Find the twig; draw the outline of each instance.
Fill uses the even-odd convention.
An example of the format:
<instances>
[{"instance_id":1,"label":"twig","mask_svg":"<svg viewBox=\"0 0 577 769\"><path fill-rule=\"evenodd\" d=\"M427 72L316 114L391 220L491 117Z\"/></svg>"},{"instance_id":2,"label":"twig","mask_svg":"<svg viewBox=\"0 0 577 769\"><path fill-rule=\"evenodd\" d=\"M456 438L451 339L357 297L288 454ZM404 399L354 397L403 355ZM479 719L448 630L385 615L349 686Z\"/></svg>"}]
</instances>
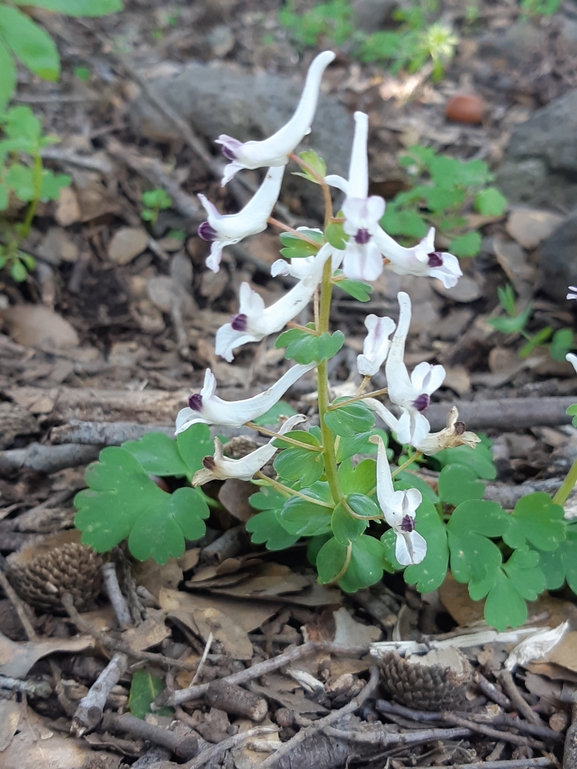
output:
<instances>
[{"instance_id":1,"label":"twig","mask_svg":"<svg viewBox=\"0 0 577 769\"><path fill-rule=\"evenodd\" d=\"M446 426L446 416L451 404L458 408L460 419L465 422L469 429L482 429L492 427L498 427L503 430L512 430L538 426L555 426L571 423L571 418L566 413L566 409L575 402L574 396L559 396L561 397L495 399L480 401L460 401L449 404L435 403L428 407L425 413L433 431L439 430Z\"/></svg>"},{"instance_id":2,"label":"twig","mask_svg":"<svg viewBox=\"0 0 577 769\"><path fill-rule=\"evenodd\" d=\"M105 587L120 627L126 629L132 626L132 618L125 598L120 588L116 571L116 567L114 562L107 562L102 565L102 570Z\"/></svg>"},{"instance_id":3,"label":"twig","mask_svg":"<svg viewBox=\"0 0 577 769\"><path fill-rule=\"evenodd\" d=\"M495 684L491 683L484 675L478 671L474 671L473 680L478 689L490 699L506 710L511 709L511 701Z\"/></svg>"},{"instance_id":4,"label":"twig","mask_svg":"<svg viewBox=\"0 0 577 769\"><path fill-rule=\"evenodd\" d=\"M12 603L28 639L32 641L39 639L26 612L24 603L13 589L6 575L2 569L0 569L0 584L10 602Z\"/></svg>"},{"instance_id":5,"label":"twig","mask_svg":"<svg viewBox=\"0 0 577 769\"><path fill-rule=\"evenodd\" d=\"M40 152L42 158L52 160L62 164L66 164L93 171L96 171L104 175L111 174L114 169L112 164L108 158L104 157L102 152L96 156L90 156L80 155L54 147L43 147Z\"/></svg>"},{"instance_id":6,"label":"twig","mask_svg":"<svg viewBox=\"0 0 577 769\"><path fill-rule=\"evenodd\" d=\"M370 672L370 678L368 682L361 692L352 700L348 704L337 710L333 711L323 718L316 721L311 725L300 730L296 735L286 742L274 753L259 764L260 769L272 769L284 755L289 753L306 740L312 737L317 733L337 722L347 715L352 713L360 707L367 699L373 695L379 683L379 671L377 667L373 665Z\"/></svg>"},{"instance_id":7,"label":"twig","mask_svg":"<svg viewBox=\"0 0 577 769\"><path fill-rule=\"evenodd\" d=\"M128 668L128 658L126 654L116 653L94 683L87 694L80 702L74 714L72 728L77 737L81 737L88 731L96 727L102 718L107 699L111 691Z\"/></svg>"},{"instance_id":8,"label":"twig","mask_svg":"<svg viewBox=\"0 0 577 769\"><path fill-rule=\"evenodd\" d=\"M210 706L231 714L247 718L258 723L264 719L268 711L268 703L265 698L239 686L227 683L222 680L216 680L211 682L205 696L205 702Z\"/></svg>"},{"instance_id":9,"label":"twig","mask_svg":"<svg viewBox=\"0 0 577 769\"><path fill-rule=\"evenodd\" d=\"M130 714L126 713L121 715L113 714L107 714L104 718L102 725L104 730L122 731L165 748L169 750L182 760L187 761L198 754L198 739L192 734L183 737L177 733L145 721Z\"/></svg>"},{"instance_id":10,"label":"twig","mask_svg":"<svg viewBox=\"0 0 577 769\"><path fill-rule=\"evenodd\" d=\"M510 670L503 669L500 674L500 680L514 707L531 723L539 725L544 725L537 713L535 713L523 697L514 680Z\"/></svg>"},{"instance_id":11,"label":"twig","mask_svg":"<svg viewBox=\"0 0 577 769\"><path fill-rule=\"evenodd\" d=\"M558 763L554 756L547 756L536 758L524 758L508 760L486 761L463 764L451 764L451 769L532 769L535 767L541 767L558 766Z\"/></svg>"},{"instance_id":12,"label":"twig","mask_svg":"<svg viewBox=\"0 0 577 769\"><path fill-rule=\"evenodd\" d=\"M228 750L238 747L239 745L256 736L264 734L270 734L276 732L277 728L273 726L259 726L242 733L233 736L207 748L201 752L198 756L188 763L184 769L199 769L207 763L217 759L220 755Z\"/></svg>"},{"instance_id":13,"label":"twig","mask_svg":"<svg viewBox=\"0 0 577 769\"><path fill-rule=\"evenodd\" d=\"M53 690L47 680L43 679L37 681L33 680L27 681L4 676L0 676L0 689L4 689L12 691L24 692L43 699L47 698L52 694Z\"/></svg>"},{"instance_id":14,"label":"twig","mask_svg":"<svg viewBox=\"0 0 577 769\"><path fill-rule=\"evenodd\" d=\"M447 740L469 736L472 732L466 728L432 728L424 730L419 730L399 732L388 732L381 730L371 733L343 730L332 727L326 727L323 731L327 736L337 738L346 741L375 745L382 747L393 745L411 745L439 740Z\"/></svg>"},{"instance_id":15,"label":"twig","mask_svg":"<svg viewBox=\"0 0 577 769\"><path fill-rule=\"evenodd\" d=\"M488 726L462 717L450 712L443 712L443 721L475 731L495 739L506 741L516 745L528 746L540 749L545 749L545 744L529 737L498 730Z\"/></svg>"},{"instance_id":16,"label":"twig","mask_svg":"<svg viewBox=\"0 0 577 769\"><path fill-rule=\"evenodd\" d=\"M69 444L58 446L48 446L37 443L31 443L24 449L5 450L0 452L0 476L11 476L20 471L25 470L50 474L66 468L86 464L96 459L98 455L98 449L89 445Z\"/></svg>"},{"instance_id":17,"label":"twig","mask_svg":"<svg viewBox=\"0 0 577 769\"><path fill-rule=\"evenodd\" d=\"M577 765L577 697L574 692L571 698L571 724L567 730L564 746L563 761L563 769L574 769Z\"/></svg>"},{"instance_id":18,"label":"twig","mask_svg":"<svg viewBox=\"0 0 577 769\"><path fill-rule=\"evenodd\" d=\"M132 422L87 422L73 419L67 424L51 428L50 439L53 444L77 443L81 444L103 446L116 446L126 441L138 440L145 434L149 432L157 432L174 437L174 426L149 425Z\"/></svg>"},{"instance_id":19,"label":"twig","mask_svg":"<svg viewBox=\"0 0 577 769\"><path fill-rule=\"evenodd\" d=\"M347 647L329 642L317 641L311 641L289 650L275 657L256 664L251 667L220 679L222 682L241 685L280 668L303 657L318 651L324 651L328 653L356 656L362 656L368 652L367 647ZM171 705L180 705L185 702L202 697L208 690L210 684L202 684L188 687L170 694L162 693L158 696L152 706L152 710Z\"/></svg>"},{"instance_id":20,"label":"twig","mask_svg":"<svg viewBox=\"0 0 577 769\"><path fill-rule=\"evenodd\" d=\"M205 645L202 656L198 663L198 666L191 682L191 685L194 685L199 678L201 674L205 664L212 645L213 639L213 633L209 632Z\"/></svg>"}]
</instances>

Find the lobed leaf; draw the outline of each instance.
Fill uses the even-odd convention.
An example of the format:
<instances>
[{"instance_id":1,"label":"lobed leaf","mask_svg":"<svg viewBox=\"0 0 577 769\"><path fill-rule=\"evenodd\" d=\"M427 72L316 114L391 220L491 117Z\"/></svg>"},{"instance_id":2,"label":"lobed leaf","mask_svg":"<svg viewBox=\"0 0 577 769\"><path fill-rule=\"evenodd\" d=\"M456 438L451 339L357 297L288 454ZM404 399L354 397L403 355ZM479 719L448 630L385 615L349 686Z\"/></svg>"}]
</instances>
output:
<instances>
[{"instance_id":1,"label":"lobed leaf","mask_svg":"<svg viewBox=\"0 0 577 769\"><path fill-rule=\"evenodd\" d=\"M0 4L0 41L4 42L17 58L35 74L46 80L57 81L60 75L60 59L56 45L50 35L27 16L16 8Z\"/></svg>"},{"instance_id":2,"label":"lobed leaf","mask_svg":"<svg viewBox=\"0 0 577 769\"><path fill-rule=\"evenodd\" d=\"M566 530L563 507L553 503L549 495L543 492L536 492L525 496L519 500L509 518L510 522L509 528L503 535L504 542L512 548L520 549L530 545L538 550L549 551L554 551L565 538Z\"/></svg>"},{"instance_id":3,"label":"lobed leaf","mask_svg":"<svg viewBox=\"0 0 577 769\"><path fill-rule=\"evenodd\" d=\"M477 479L477 475L471 468L464 465L454 464L444 466L438 478L438 493L441 500L446 503L457 506L463 502L469 500L481 499L485 492L485 484Z\"/></svg>"},{"instance_id":4,"label":"lobed leaf","mask_svg":"<svg viewBox=\"0 0 577 769\"><path fill-rule=\"evenodd\" d=\"M351 437L359 433L364 433L371 429L375 423L375 416L368 406L360 401L356 401L330 410L324 415L325 423L335 435ZM342 403L348 399L338 399L330 405L334 406L339 403Z\"/></svg>"},{"instance_id":5,"label":"lobed leaf","mask_svg":"<svg viewBox=\"0 0 577 769\"><path fill-rule=\"evenodd\" d=\"M10 100L16 88L17 82L17 75L16 66L13 58L5 43L0 39L0 72L3 74L0 78L0 110L4 109ZM7 206L2 207L0 204L0 210L4 210Z\"/></svg>"},{"instance_id":6,"label":"lobed leaf","mask_svg":"<svg viewBox=\"0 0 577 769\"><path fill-rule=\"evenodd\" d=\"M274 551L287 549L296 543L300 537L296 535L289 534L279 519L278 510L274 509L268 509L251 517L246 524L246 530L251 533L251 541L256 544L264 544L268 550Z\"/></svg>"}]
</instances>

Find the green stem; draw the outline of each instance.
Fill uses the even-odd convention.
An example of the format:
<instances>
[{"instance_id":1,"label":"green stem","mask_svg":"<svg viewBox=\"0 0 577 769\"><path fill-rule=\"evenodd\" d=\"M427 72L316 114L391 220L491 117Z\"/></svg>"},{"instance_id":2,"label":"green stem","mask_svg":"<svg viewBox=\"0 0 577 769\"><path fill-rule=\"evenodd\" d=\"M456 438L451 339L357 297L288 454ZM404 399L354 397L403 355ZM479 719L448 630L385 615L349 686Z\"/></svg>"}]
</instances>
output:
<instances>
[{"instance_id":1,"label":"green stem","mask_svg":"<svg viewBox=\"0 0 577 769\"><path fill-rule=\"evenodd\" d=\"M291 488L265 475L260 471L258 471L255 476L262 481L288 496L297 496L308 502L322 507L326 509L333 510L333 505L306 495L301 492Z\"/></svg>"},{"instance_id":2,"label":"green stem","mask_svg":"<svg viewBox=\"0 0 577 769\"><path fill-rule=\"evenodd\" d=\"M329 409L328 359L318 363L317 371L318 406L325 464L325 473L334 502L337 503L342 497L337 471L337 466L333 434L325 422L325 416ZM328 259L324 266L321 288L319 322L319 333L328 333L332 290L331 276L332 272L332 260Z\"/></svg>"},{"instance_id":3,"label":"green stem","mask_svg":"<svg viewBox=\"0 0 577 769\"><path fill-rule=\"evenodd\" d=\"M322 451L321 447L305 443L282 434L277 433L266 428L249 421L244 425L264 435L281 440L288 444L314 452L320 452Z\"/></svg>"},{"instance_id":4,"label":"green stem","mask_svg":"<svg viewBox=\"0 0 577 769\"><path fill-rule=\"evenodd\" d=\"M16 249L24 239L29 235L40 199L42 184L42 178L43 166L41 156L37 154L34 155L33 172L34 198L30 203L23 223L20 228L19 237L17 240Z\"/></svg>"},{"instance_id":5,"label":"green stem","mask_svg":"<svg viewBox=\"0 0 577 769\"><path fill-rule=\"evenodd\" d=\"M410 457L400 466L396 470L392 472L392 477L394 477L404 470L414 462L422 457L422 452L418 451Z\"/></svg>"},{"instance_id":6,"label":"green stem","mask_svg":"<svg viewBox=\"0 0 577 769\"><path fill-rule=\"evenodd\" d=\"M553 497L553 503L563 506L577 482L577 460L575 460L566 477L561 486Z\"/></svg>"}]
</instances>

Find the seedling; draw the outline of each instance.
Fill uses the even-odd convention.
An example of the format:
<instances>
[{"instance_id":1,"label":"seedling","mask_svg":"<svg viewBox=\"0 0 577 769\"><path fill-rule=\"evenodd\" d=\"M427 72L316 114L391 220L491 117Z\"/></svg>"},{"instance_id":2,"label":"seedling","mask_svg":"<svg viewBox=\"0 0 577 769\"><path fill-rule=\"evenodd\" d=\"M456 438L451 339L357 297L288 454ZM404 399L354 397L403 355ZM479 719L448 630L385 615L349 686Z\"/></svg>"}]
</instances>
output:
<instances>
[{"instance_id":1,"label":"seedling","mask_svg":"<svg viewBox=\"0 0 577 769\"><path fill-rule=\"evenodd\" d=\"M172 204L172 200L163 188L157 188L149 191L143 192L141 197L143 206L141 213L141 218L145 221L149 221L153 227L156 224L160 211L170 208Z\"/></svg>"}]
</instances>

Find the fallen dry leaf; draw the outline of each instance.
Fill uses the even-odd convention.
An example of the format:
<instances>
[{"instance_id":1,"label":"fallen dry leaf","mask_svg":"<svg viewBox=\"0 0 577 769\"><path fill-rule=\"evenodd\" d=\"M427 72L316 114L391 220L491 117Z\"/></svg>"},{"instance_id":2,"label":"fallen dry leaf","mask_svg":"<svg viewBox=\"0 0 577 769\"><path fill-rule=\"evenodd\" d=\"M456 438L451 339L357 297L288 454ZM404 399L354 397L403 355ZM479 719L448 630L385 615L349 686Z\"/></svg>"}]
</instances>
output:
<instances>
[{"instance_id":1,"label":"fallen dry leaf","mask_svg":"<svg viewBox=\"0 0 577 769\"><path fill-rule=\"evenodd\" d=\"M13 642L0 632L0 674L6 676L17 678L25 678L31 668L39 659L50 654L60 652L80 652L95 646L95 640L88 636L76 636L72 638L53 638L37 641Z\"/></svg>"},{"instance_id":2,"label":"fallen dry leaf","mask_svg":"<svg viewBox=\"0 0 577 769\"><path fill-rule=\"evenodd\" d=\"M532 249L536 247L552 233L565 219L562 215L542 210L527 208L513 208L506 222L506 229L509 235L523 247L527 249Z\"/></svg>"},{"instance_id":3,"label":"fallen dry leaf","mask_svg":"<svg viewBox=\"0 0 577 769\"><path fill-rule=\"evenodd\" d=\"M79 337L71 324L59 314L42 305L23 304L10 307L0 312L0 314L7 324L10 337L17 343L30 347L45 347L57 349L73 347L79 345Z\"/></svg>"}]
</instances>

